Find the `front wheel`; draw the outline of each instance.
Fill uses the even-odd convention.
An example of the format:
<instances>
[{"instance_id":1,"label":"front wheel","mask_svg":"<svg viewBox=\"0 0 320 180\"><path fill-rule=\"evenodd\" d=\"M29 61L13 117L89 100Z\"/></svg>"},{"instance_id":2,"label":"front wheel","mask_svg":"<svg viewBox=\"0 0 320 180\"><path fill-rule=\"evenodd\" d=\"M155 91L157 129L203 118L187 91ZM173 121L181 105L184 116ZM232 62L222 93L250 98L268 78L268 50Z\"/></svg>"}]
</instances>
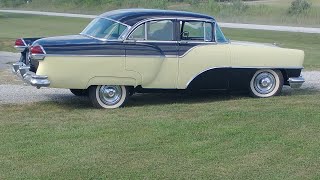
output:
<instances>
[{"instance_id":1,"label":"front wheel","mask_svg":"<svg viewBox=\"0 0 320 180\"><path fill-rule=\"evenodd\" d=\"M118 108L124 106L124 105L128 98L129 94L127 86L110 85L101 85L99 86L91 86L89 89L89 97L94 107L99 108L111 109Z\"/></svg>"},{"instance_id":2,"label":"front wheel","mask_svg":"<svg viewBox=\"0 0 320 180\"><path fill-rule=\"evenodd\" d=\"M250 87L251 95L254 97L262 98L266 98L277 95L281 92L284 82L283 76L281 72L278 70L271 70L267 69L265 70L260 70L256 72L252 78L250 83Z\"/></svg>"}]
</instances>

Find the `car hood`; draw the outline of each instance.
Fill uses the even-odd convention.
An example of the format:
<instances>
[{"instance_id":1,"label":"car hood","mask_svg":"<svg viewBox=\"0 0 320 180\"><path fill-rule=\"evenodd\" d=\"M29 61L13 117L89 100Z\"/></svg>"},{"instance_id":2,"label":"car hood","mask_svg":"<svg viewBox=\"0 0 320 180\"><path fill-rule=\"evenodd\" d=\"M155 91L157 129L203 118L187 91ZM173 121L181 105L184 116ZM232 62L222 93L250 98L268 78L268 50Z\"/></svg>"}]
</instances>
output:
<instances>
[{"instance_id":1,"label":"car hood","mask_svg":"<svg viewBox=\"0 0 320 180\"><path fill-rule=\"evenodd\" d=\"M254 42L240 41L231 41L231 44L234 45L239 45L248 46L263 47L276 47L280 48L275 44L267 43L258 43Z\"/></svg>"},{"instance_id":2,"label":"car hood","mask_svg":"<svg viewBox=\"0 0 320 180\"><path fill-rule=\"evenodd\" d=\"M33 43L32 46L38 45L47 46L51 46L68 45L87 44L94 44L101 43L101 41L93 38L82 35L70 35L66 36L60 36L44 38L38 40Z\"/></svg>"}]
</instances>

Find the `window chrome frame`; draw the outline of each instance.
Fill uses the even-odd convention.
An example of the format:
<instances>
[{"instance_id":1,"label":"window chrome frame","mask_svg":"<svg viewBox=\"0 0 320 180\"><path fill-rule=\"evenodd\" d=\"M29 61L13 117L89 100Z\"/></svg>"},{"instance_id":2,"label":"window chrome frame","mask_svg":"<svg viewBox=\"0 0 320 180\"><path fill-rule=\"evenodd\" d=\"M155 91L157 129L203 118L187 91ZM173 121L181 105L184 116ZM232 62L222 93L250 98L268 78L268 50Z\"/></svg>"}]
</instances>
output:
<instances>
[{"instance_id":1,"label":"window chrome frame","mask_svg":"<svg viewBox=\"0 0 320 180\"><path fill-rule=\"evenodd\" d=\"M124 37L124 42L129 42L133 40L136 42L158 42L163 43L178 42L174 40L169 41L157 40L149 40L148 41L147 36L148 31L147 33L148 28L146 23L154 21L166 21L164 20L173 21L178 19L176 18L171 18L169 17L165 18L149 18L138 22L133 26L131 28L128 32ZM138 40L130 39L130 35L140 26L142 25L145 24L145 33L144 31L145 40ZM174 25L174 22L173 23ZM174 29L174 26L173 27Z\"/></svg>"},{"instance_id":2,"label":"window chrome frame","mask_svg":"<svg viewBox=\"0 0 320 180\"><path fill-rule=\"evenodd\" d=\"M80 33L78 34L82 35L98 40L105 42L112 41L123 41L126 34L131 28L131 26L126 24L119 21L114 20L110 18L99 16L94 19L94 20L97 19L105 19L119 24L123 25L127 27L121 34L118 39L114 39L112 40L105 38L100 38L90 35L86 34L83 32L87 27Z\"/></svg>"},{"instance_id":3,"label":"window chrome frame","mask_svg":"<svg viewBox=\"0 0 320 180\"><path fill-rule=\"evenodd\" d=\"M165 17L163 18L151 18L145 19L136 23L136 24L132 26L124 37L124 42L131 42L132 40L133 39L129 39L130 35L141 25L148 22L153 21L171 20L172 21L176 20L179 21L199 21L205 23L212 23L216 24L216 21L211 19L199 18L185 18L169 17ZM137 40L134 42L145 42L166 43L181 43L179 42L186 43L197 43L216 44L215 38L214 41L206 42L205 40L201 41L175 41L177 40L171 41L165 41L147 40ZM216 34L215 29L213 33ZM145 33L147 33L146 31L145 29ZM213 27L215 27L214 25Z\"/></svg>"},{"instance_id":4,"label":"window chrome frame","mask_svg":"<svg viewBox=\"0 0 320 180\"><path fill-rule=\"evenodd\" d=\"M215 33L215 41L220 44L229 44L232 42L227 38L226 37L222 30L221 31L221 27L219 25L220 30L223 34L224 38L228 41L224 42L218 42L217 39L218 41L217 36L218 23L216 21L215 24L215 31L214 29Z\"/></svg>"}]
</instances>

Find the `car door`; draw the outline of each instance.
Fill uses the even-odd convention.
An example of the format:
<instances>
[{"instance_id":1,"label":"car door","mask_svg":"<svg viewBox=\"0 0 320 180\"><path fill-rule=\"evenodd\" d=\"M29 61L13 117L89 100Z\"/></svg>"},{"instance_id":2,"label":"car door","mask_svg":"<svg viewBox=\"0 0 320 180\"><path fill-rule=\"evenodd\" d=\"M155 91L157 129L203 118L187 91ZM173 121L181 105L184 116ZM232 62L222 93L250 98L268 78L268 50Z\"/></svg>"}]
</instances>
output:
<instances>
[{"instance_id":1,"label":"car door","mask_svg":"<svg viewBox=\"0 0 320 180\"><path fill-rule=\"evenodd\" d=\"M214 22L194 20L182 20L178 23L180 24L179 57L179 65L178 88L181 89L194 89L199 90L206 89L227 89L229 84L230 56L228 44L220 44L215 42L215 33L214 29L215 25Z\"/></svg>"},{"instance_id":2,"label":"car door","mask_svg":"<svg viewBox=\"0 0 320 180\"><path fill-rule=\"evenodd\" d=\"M155 20L146 22L141 24L134 29L125 42L126 58L126 70L131 71L138 72L141 76L141 81L140 85L144 88L173 89L177 88L178 66L178 44L176 39L175 20L167 19L162 19L160 20Z\"/></svg>"}]
</instances>

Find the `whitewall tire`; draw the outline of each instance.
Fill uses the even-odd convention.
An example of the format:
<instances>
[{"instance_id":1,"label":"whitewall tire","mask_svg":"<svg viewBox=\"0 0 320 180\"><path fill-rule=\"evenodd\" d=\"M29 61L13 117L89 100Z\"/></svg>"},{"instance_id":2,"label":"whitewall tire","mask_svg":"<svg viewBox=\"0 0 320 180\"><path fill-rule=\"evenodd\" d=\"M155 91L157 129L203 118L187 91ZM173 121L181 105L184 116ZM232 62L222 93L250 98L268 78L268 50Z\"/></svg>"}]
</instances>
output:
<instances>
[{"instance_id":1,"label":"whitewall tire","mask_svg":"<svg viewBox=\"0 0 320 180\"><path fill-rule=\"evenodd\" d=\"M259 70L255 73L250 82L250 91L252 96L255 97L262 98L266 98L280 94L281 93L284 82L284 81L282 73L278 70L265 69L263 70Z\"/></svg>"},{"instance_id":2,"label":"whitewall tire","mask_svg":"<svg viewBox=\"0 0 320 180\"><path fill-rule=\"evenodd\" d=\"M129 96L128 88L126 86L110 85L102 85L98 86L91 86L89 89L89 97L94 107L98 108L111 109L122 107L123 107L127 100Z\"/></svg>"}]
</instances>

